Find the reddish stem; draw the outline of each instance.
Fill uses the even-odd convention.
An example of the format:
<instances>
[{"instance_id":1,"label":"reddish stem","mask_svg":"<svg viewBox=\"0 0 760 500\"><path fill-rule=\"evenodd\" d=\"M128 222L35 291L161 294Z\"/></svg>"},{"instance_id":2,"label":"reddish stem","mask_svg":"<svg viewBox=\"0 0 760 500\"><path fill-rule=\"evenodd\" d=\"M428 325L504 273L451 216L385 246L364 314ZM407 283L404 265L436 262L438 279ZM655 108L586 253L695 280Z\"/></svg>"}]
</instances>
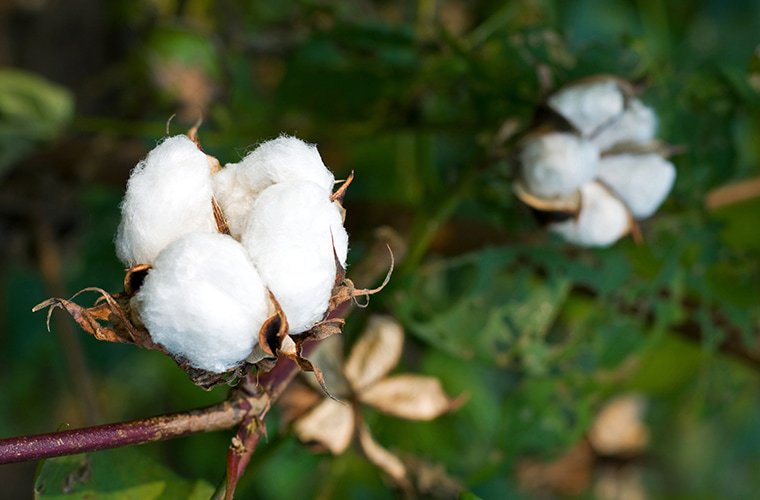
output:
<instances>
[{"instance_id":1,"label":"reddish stem","mask_svg":"<svg viewBox=\"0 0 760 500\"><path fill-rule=\"evenodd\" d=\"M42 459L47 458L170 439L190 434L230 428L240 423L247 414L240 401L231 401L188 412L165 415L125 422L37 435L0 439L0 464Z\"/></svg>"}]
</instances>

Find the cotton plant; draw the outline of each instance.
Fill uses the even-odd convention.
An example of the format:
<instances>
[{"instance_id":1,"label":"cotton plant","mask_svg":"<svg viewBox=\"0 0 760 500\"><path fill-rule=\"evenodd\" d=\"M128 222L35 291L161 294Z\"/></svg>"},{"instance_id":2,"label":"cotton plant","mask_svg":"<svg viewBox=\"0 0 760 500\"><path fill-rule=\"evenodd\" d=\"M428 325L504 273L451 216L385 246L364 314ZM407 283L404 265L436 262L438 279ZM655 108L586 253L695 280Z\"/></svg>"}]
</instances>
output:
<instances>
[{"instance_id":1,"label":"cotton plant","mask_svg":"<svg viewBox=\"0 0 760 500\"><path fill-rule=\"evenodd\" d=\"M383 447L375 441L362 417L362 406L369 406L391 416L418 421L431 420L455 408L461 403L461 399L452 399L445 393L439 380L433 377L413 374L389 374L398 363L403 351L404 333L400 324L393 317L377 315L370 318L366 327L344 361L342 338L334 337L323 341L313 360L323 368L326 385L331 394L324 397L319 396L314 387L293 385L280 401L286 420L290 422L297 437L317 450L339 455L345 452L354 440L369 460L390 476L402 490L410 487L410 471L400 458Z\"/></svg>"},{"instance_id":2,"label":"cotton plant","mask_svg":"<svg viewBox=\"0 0 760 500\"><path fill-rule=\"evenodd\" d=\"M253 364L268 369L278 357L290 357L304 370L315 371L321 381L320 371L300 354L303 343L311 339L321 339L340 332L344 320L329 316L339 305L359 295L369 295L377 290L357 290L345 275L349 238L343 224L346 213L341 203L352 176L336 188L335 176L324 164L316 147L295 137L283 136L261 143L238 163L222 166L218 160L202 151L195 129L188 134L165 138L132 170L121 206L122 215L115 239L116 253L127 268L123 291L112 295L99 288L87 288L101 295L95 305L86 309L67 299L50 299L37 306L36 310L61 308L67 310L84 330L101 340L132 343L169 354L189 375L195 383L205 388L238 379Z\"/></svg>"},{"instance_id":3,"label":"cotton plant","mask_svg":"<svg viewBox=\"0 0 760 500\"><path fill-rule=\"evenodd\" d=\"M550 96L545 104L564 124L560 127L542 127L526 135L519 146L518 159L519 174L515 186L516 196L550 221L548 228L569 242L581 246L606 248L628 234L638 235L637 221L653 215L672 189L676 175L675 167L664 155L662 146L656 141L657 119L655 112L640 101L629 83L611 76L599 76L571 83Z\"/></svg>"}]
</instances>

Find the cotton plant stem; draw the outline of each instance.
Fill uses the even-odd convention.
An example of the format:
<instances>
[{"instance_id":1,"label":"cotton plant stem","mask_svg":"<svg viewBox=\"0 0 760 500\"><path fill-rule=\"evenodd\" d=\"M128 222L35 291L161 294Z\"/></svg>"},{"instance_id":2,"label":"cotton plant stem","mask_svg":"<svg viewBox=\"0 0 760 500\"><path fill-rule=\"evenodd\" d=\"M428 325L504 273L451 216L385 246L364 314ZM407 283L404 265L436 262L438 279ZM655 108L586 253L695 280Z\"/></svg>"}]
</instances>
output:
<instances>
[{"instance_id":1,"label":"cotton plant stem","mask_svg":"<svg viewBox=\"0 0 760 500\"><path fill-rule=\"evenodd\" d=\"M241 406L241 401L227 401L216 405L183 413L177 413L130 421L51 433L0 439L0 464L37 460L61 456L165 440L196 433L227 429L238 424L245 418L246 412Z\"/></svg>"},{"instance_id":2,"label":"cotton plant stem","mask_svg":"<svg viewBox=\"0 0 760 500\"><path fill-rule=\"evenodd\" d=\"M240 424L249 416L254 415L261 419L297 373L298 367L288 359L282 359L270 372L261 376L256 393L249 394L242 390L235 390L227 401L208 407L187 412L159 416L131 421L37 435L0 439L0 464L35 460L171 439L191 434L228 429ZM252 377L251 383L256 383Z\"/></svg>"}]
</instances>

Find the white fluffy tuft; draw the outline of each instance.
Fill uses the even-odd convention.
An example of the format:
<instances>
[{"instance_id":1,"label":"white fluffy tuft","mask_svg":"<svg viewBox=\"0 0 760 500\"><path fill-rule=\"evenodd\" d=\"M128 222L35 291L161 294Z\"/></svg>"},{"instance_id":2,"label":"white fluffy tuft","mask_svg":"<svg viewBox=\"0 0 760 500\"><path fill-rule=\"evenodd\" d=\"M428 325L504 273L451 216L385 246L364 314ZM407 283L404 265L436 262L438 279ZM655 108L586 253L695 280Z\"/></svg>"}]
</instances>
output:
<instances>
[{"instance_id":1,"label":"white fluffy tuft","mask_svg":"<svg viewBox=\"0 0 760 500\"><path fill-rule=\"evenodd\" d=\"M598 128L621 114L624 109L624 95L617 82L611 78L598 81L579 83L562 89L548 99L548 106L561 115L584 136L588 136Z\"/></svg>"},{"instance_id":2,"label":"white fluffy tuft","mask_svg":"<svg viewBox=\"0 0 760 500\"><path fill-rule=\"evenodd\" d=\"M654 139L657 128L657 117L653 110L643 104L636 98L629 103L628 108L613 122L599 130L590 140L603 152L619 144L646 144Z\"/></svg>"},{"instance_id":3,"label":"white fluffy tuft","mask_svg":"<svg viewBox=\"0 0 760 500\"><path fill-rule=\"evenodd\" d=\"M182 235L193 232L211 233L217 231L212 208L212 186L210 166L206 157L188 137L180 135L165 140L155 148L132 171L121 207L122 217L115 240L117 255L127 266L143 263L152 263L163 248Z\"/></svg>"},{"instance_id":4,"label":"white fluffy tuft","mask_svg":"<svg viewBox=\"0 0 760 500\"><path fill-rule=\"evenodd\" d=\"M522 177L529 192L536 196L547 198L551 198L567 196L577 190L580 186L594 178L597 173L599 152L593 144L573 134L565 133L548 133L529 139L522 148L520 155Z\"/></svg>"},{"instance_id":5,"label":"white fluffy tuft","mask_svg":"<svg viewBox=\"0 0 760 500\"><path fill-rule=\"evenodd\" d=\"M242 243L251 256L264 281L280 304L289 322L290 333L297 334L306 331L325 316L336 275L336 268L333 247L341 263L345 268L348 245L348 236L342 224L341 214L338 206L329 200L330 191L310 181L279 182L265 190L257 198L250 215L249 223L242 237Z\"/></svg>"},{"instance_id":6,"label":"white fluffy tuft","mask_svg":"<svg viewBox=\"0 0 760 500\"><path fill-rule=\"evenodd\" d=\"M275 139L262 143L239 163L226 165L224 169L215 176L215 195L229 223L232 235L239 238L246 227L251 207L257 196L266 188L276 183L296 181L310 181L331 193L335 179L333 175L324 164L316 146L291 136L283 135Z\"/></svg>"},{"instance_id":7,"label":"white fluffy tuft","mask_svg":"<svg viewBox=\"0 0 760 500\"><path fill-rule=\"evenodd\" d=\"M651 216L657 209L671 190L676 177L676 173L674 165L653 152L645 154L621 154L602 158L600 164L599 179L612 189L628 207L635 218L645 218Z\"/></svg>"},{"instance_id":8,"label":"white fluffy tuft","mask_svg":"<svg viewBox=\"0 0 760 500\"><path fill-rule=\"evenodd\" d=\"M616 198L606 189L598 183L588 183L581 188L581 209L577 218L563 222L551 224L550 229L559 234L567 241L580 246L595 247L606 247L611 245L629 232L631 223L629 214L622 202Z\"/></svg>"},{"instance_id":9,"label":"white fluffy tuft","mask_svg":"<svg viewBox=\"0 0 760 500\"><path fill-rule=\"evenodd\" d=\"M259 330L271 311L268 293L262 280L240 244L227 235L195 233L181 237L165 248L159 255L141 287L133 299L142 320L154 341L162 345L171 353L186 359L193 367L217 373L221 373L235 367L249 356L257 343Z\"/></svg>"}]
</instances>

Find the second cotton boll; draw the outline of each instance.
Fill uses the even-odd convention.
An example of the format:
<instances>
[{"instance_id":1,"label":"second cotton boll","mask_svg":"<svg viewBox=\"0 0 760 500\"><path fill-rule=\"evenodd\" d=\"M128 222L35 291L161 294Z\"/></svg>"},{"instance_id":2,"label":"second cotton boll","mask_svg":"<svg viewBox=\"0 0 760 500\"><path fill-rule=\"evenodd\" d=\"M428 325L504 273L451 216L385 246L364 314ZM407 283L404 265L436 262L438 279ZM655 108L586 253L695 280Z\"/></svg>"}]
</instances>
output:
<instances>
[{"instance_id":1,"label":"second cotton boll","mask_svg":"<svg viewBox=\"0 0 760 500\"><path fill-rule=\"evenodd\" d=\"M331 193L322 186L309 181L294 181L275 184L263 191L255 201L241 241L251 256L265 283L281 306L288 321L291 335L307 331L325 316L338 269L335 260L336 255L341 266L345 267L348 247L348 236L343 226L339 207L330 200Z\"/></svg>"},{"instance_id":2,"label":"second cotton boll","mask_svg":"<svg viewBox=\"0 0 760 500\"><path fill-rule=\"evenodd\" d=\"M257 343L259 330L266 319L273 311L265 285L240 243L227 235L195 233L182 237L165 248L159 255L133 300L135 306L153 341L161 345L172 355L187 360L194 368L220 373L234 368L245 360Z\"/></svg>"}]
</instances>

